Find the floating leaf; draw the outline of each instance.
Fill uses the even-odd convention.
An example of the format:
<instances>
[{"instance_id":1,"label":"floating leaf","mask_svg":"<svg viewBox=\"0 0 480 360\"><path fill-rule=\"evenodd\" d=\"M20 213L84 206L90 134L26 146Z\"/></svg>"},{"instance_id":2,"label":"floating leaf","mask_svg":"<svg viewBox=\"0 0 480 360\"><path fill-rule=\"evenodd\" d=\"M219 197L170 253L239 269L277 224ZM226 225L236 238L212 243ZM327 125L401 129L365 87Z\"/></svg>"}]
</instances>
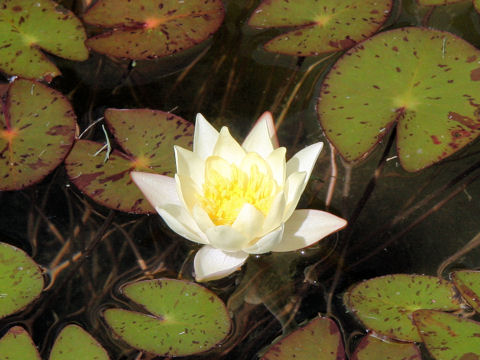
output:
<instances>
[{"instance_id":1,"label":"floating leaf","mask_svg":"<svg viewBox=\"0 0 480 360\"><path fill-rule=\"evenodd\" d=\"M419 330L422 340L430 353L436 360L451 360L455 359L462 360L480 360L480 323L466 319L450 314L438 311L424 310L420 310L413 313L413 318L415 323Z\"/></svg>"},{"instance_id":2,"label":"floating leaf","mask_svg":"<svg viewBox=\"0 0 480 360\"><path fill-rule=\"evenodd\" d=\"M107 109L105 113L106 121L109 129L125 152L115 150L106 158L105 152L97 153L102 149L103 144L85 140L78 140L65 161L67 173L73 183L81 190L93 199L101 204L114 209L128 212L143 213L152 213L154 210L137 187L130 178L130 172L134 170L159 173L172 176L175 172L174 144L187 148L191 147L193 136L193 125L185 120L170 113L146 109L121 110L115 109Z\"/></svg>"},{"instance_id":3,"label":"floating leaf","mask_svg":"<svg viewBox=\"0 0 480 360\"><path fill-rule=\"evenodd\" d=\"M37 298L41 292L44 284L42 274L37 264L21 250L15 247L5 243L0 243L0 319L21 310Z\"/></svg>"},{"instance_id":4,"label":"floating leaf","mask_svg":"<svg viewBox=\"0 0 480 360\"><path fill-rule=\"evenodd\" d=\"M480 51L461 39L449 33L425 28L401 28L379 34L352 48L334 65L324 81L317 108L320 121L329 139L347 161L356 161L367 155L385 135L395 122L397 122L397 149L401 164L408 171L418 171L451 155L475 139L480 133Z\"/></svg>"},{"instance_id":5,"label":"floating leaf","mask_svg":"<svg viewBox=\"0 0 480 360\"><path fill-rule=\"evenodd\" d=\"M460 306L452 283L439 278L421 275L396 274L374 278L354 285L352 289L345 294L345 305L352 310L368 329L372 330L379 334L403 341L421 341L417 329L412 322L411 312L421 309L435 309L447 311L459 310Z\"/></svg>"},{"instance_id":6,"label":"floating leaf","mask_svg":"<svg viewBox=\"0 0 480 360\"><path fill-rule=\"evenodd\" d=\"M229 316L224 304L218 297L207 289L195 283L171 279L158 279L138 282L127 285L123 289L124 295L144 307L150 314L146 314L120 309L109 309L105 311L104 315L108 324L117 335L133 347L162 356L184 356L205 351L211 348L224 339L229 332L231 324Z\"/></svg>"},{"instance_id":7,"label":"floating leaf","mask_svg":"<svg viewBox=\"0 0 480 360\"><path fill-rule=\"evenodd\" d=\"M88 59L88 51L84 43L86 36L85 31L81 23L72 12L62 8L54 2L49 0L3 0L1 4L0 19L0 70L8 74L34 79L44 79L48 81L61 73L58 69L40 50L41 49L63 58L80 61Z\"/></svg>"},{"instance_id":8,"label":"floating leaf","mask_svg":"<svg viewBox=\"0 0 480 360\"><path fill-rule=\"evenodd\" d=\"M345 359L344 347L341 334L337 326L333 320L325 317L318 317L288 335L272 345L263 356L261 360L268 360L273 359L284 360L288 359L305 360L318 359L321 353L321 360L340 360Z\"/></svg>"},{"instance_id":9,"label":"floating leaf","mask_svg":"<svg viewBox=\"0 0 480 360\"><path fill-rule=\"evenodd\" d=\"M473 271L466 270L462 271L457 271L452 274L452 280L455 285L463 297L476 311L480 313L480 271Z\"/></svg>"},{"instance_id":10,"label":"floating leaf","mask_svg":"<svg viewBox=\"0 0 480 360\"><path fill-rule=\"evenodd\" d=\"M62 94L37 82L27 80L17 79L10 85L5 103L0 104L0 190L15 190L24 188L41 180L58 166L63 160L72 146L76 126L75 115L70 104Z\"/></svg>"},{"instance_id":11,"label":"floating leaf","mask_svg":"<svg viewBox=\"0 0 480 360\"><path fill-rule=\"evenodd\" d=\"M397 343L381 340L372 336L365 336L358 345L351 359L352 360L420 360L422 359L420 351L416 345L412 343Z\"/></svg>"},{"instance_id":12,"label":"floating leaf","mask_svg":"<svg viewBox=\"0 0 480 360\"><path fill-rule=\"evenodd\" d=\"M168 0L140 0L136 1L124 0L100 0L84 15L85 22L114 30L87 39L87 45L95 51L117 57L122 57L132 59L149 59L157 57L170 55L192 47L207 39L218 29L224 19L224 10L221 0L190 0L186 1Z\"/></svg>"},{"instance_id":13,"label":"floating leaf","mask_svg":"<svg viewBox=\"0 0 480 360\"><path fill-rule=\"evenodd\" d=\"M0 360L41 360L40 356L30 336L26 330L19 326L14 326L8 330L8 331L0 340Z\"/></svg>"},{"instance_id":14,"label":"floating leaf","mask_svg":"<svg viewBox=\"0 0 480 360\"><path fill-rule=\"evenodd\" d=\"M87 332L77 325L70 324L63 328L56 339L50 354L49 360L89 360L93 359L98 360L108 360L109 358L107 353L103 347Z\"/></svg>"},{"instance_id":15,"label":"floating leaf","mask_svg":"<svg viewBox=\"0 0 480 360\"><path fill-rule=\"evenodd\" d=\"M268 51L298 56L308 56L337 51L346 49L374 34L378 30L388 17L392 6L392 0L367 0L360 2L353 0L342 1L334 0L325 0L320 3L315 0L290 1L284 0L264 0L249 19L249 25L258 28L285 27L297 27L296 29L276 37L268 42L264 47Z\"/></svg>"}]
</instances>

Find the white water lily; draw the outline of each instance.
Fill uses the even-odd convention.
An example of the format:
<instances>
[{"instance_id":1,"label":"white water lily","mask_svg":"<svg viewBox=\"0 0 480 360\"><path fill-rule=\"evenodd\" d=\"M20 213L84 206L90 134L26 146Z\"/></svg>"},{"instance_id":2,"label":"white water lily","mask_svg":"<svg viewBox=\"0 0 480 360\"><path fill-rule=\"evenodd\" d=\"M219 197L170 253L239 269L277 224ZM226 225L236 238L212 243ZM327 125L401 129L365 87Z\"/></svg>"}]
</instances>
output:
<instances>
[{"instance_id":1,"label":"white water lily","mask_svg":"<svg viewBox=\"0 0 480 360\"><path fill-rule=\"evenodd\" d=\"M297 153L287 163L285 159L286 148L277 146L272 116L267 111L261 117L241 145L235 141L225 126L218 133L201 114L197 114L194 137L193 152L175 145L175 152L177 172L174 178L162 175L138 172L131 172L132 179L171 229L187 239L204 245L196 254L194 261L195 278L198 282L222 278L234 272L242 266L250 254L261 254L273 251L282 252L300 249L313 244L324 237L346 226L345 220L326 212L310 209L294 210L308 182L313 167L323 146L321 142L309 146Z\"/></svg>"}]
</instances>

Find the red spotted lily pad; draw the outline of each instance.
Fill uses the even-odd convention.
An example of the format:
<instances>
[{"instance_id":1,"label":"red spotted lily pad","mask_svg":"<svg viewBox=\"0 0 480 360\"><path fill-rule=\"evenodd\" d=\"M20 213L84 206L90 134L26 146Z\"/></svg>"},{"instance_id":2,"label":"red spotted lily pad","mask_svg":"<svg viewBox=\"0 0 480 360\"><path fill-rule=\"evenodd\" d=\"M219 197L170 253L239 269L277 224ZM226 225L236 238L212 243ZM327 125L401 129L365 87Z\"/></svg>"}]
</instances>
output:
<instances>
[{"instance_id":1,"label":"red spotted lily pad","mask_svg":"<svg viewBox=\"0 0 480 360\"><path fill-rule=\"evenodd\" d=\"M170 279L159 279L136 282L125 286L122 290L124 295L136 303L142 305L148 314L120 309L109 309L104 312L105 319L116 335L133 347L154 354L167 357L176 356L183 356L203 352L213 347L225 338L230 331L231 323L227 310L223 302L212 292L198 284L185 281Z\"/></svg>"},{"instance_id":2,"label":"red spotted lily pad","mask_svg":"<svg viewBox=\"0 0 480 360\"><path fill-rule=\"evenodd\" d=\"M187 148L191 147L193 139L193 125L180 117L169 113L155 110L143 109L122 110L114 109L107 109L105 113L106 122L116 141L123 151L115 150L109 154L107 159L105 154L106 150L101 152L105 145L96 142L84 140L78 140L65 161L67 173L73 183L83 192L99 203L110 208L127 212L142 213L151 213L155 212L138 188L132 181L130 177L130 171L139 171L152 172L172 176L175 172L174 144Z\"/></svg>"},{"instance_id":3,"label":"red spotted lily pad","mask_svg":"<svg viewBox=\"0 0 480 360\"><path fill-rule=\"evenodd\" d=\"M295 29L274 38L264 46L267 51L298 56L309 56L338 51L350 48L354 44L367 38L376 32L388 18L392 5L392 0L365 0L361 2L354 0L339 1L335 0L326 0L319 2L315 0L290 1L285 0L264 0L254 12L249 20L249 25L258 28L287 27L296 27Z\"/></svg>"},{"instance_id":4,"label":"red spotted lily pad","mask_svg":"<svg viewBox=\"0 0 480 360\"><path fill-rule=\"evenodd\" d=\"M480 271L463 270L452 273L452 280L455 285L465 300L480 314Z\"/></svg>"},{"instance_id":5,"label":"red spotted lily pad","mask_svg":"<svg viewBox=\"0 0 480 360\"><path fill-rule=\"evenodd\" d=\"M56 339L50 354L49 360L88 360L92 359L99 360L108 360L109 356L103 347L88 333L79 326L71 324L62 329Z\"/></svg>"},{"instance_id":6,"label":"red spotted lily pad","mask_svg":"<svg viewBox=\"0 0 480 360\"><path fill-rule=\"evenodd\" d=\"M414 343L403 343L384 341L372 336L365 336L356 348L351 360L420 360L422 359L420 350Z\"/></svg>"},{"instance_id":7,"label":"red spotted lily pad","mask_svg":"<svg viewBox=\"0 0 480 360\"><path fill-rule=\"evenodd\" d=\"M7 360L11 359L18 360L42 360L30 336L26 330L19 326L14 326L8 330L8 331L0 340L0 360Z\"/></svg>"},{"instance_id":8,"label":"red spotted lily pad","mask_svg":"<svg viewBox=\"0 0 480 360\"><path fill-rule=\"evenodd\" d=\"M345 360L345 355L342 337L338 327L333 320L325 317L318 317L273 344L261 358L263 360L285 360L289 359L304 360L318 359L321 353L321 360Z\"/></svg>"},{"instance_id":9,"label":"red spotted lily pad","mask_svg":"<svg viewBox=\"0 0 480 360\"><path fill-rule=\"evenodd\" d=\"M186 1L168 0L99 0L84 16L84 22L105 28L112 29L104 33L87 39L87 45L97 52L117 57L133 59L150 59L170 55L192 47L207 39L218 29L224 19L224 10L221 0L190 0Z\"/></svg>"},{"instance_id":10,"label":"red spotted lily pad","mask_svg":"<svg viewBox=\"0 0 480 360\"><path fill-rule=\"evenodd\" d=\"M40 181L61 163L73 144L76 126L76 117L68 100L60 93L40 83L28 80L17 79L10 86L5 101L0 103L0 190L14 190L21 189Z\"/></svg>"},{"instance_id":11,"label":"red spotted lily pad","mask_svg":"<svg viewBox=\"0 0 480 360\"><path fill-rule=\"evenodd\" d=\"M38 265L25 253L21 250L15 247L5 243L0 243L0 319L23 309L40 295L44 284L42 273Z\"/></svg>"},{"instance_id":12,"label":"red spotted lily pad","mask_svg":"<svg viewBox=\"0 0 480 360\"><path fill-rule=\"evenodd\" d=\"M397 274L374 278L355 285L345 294L344 301L347 307L361 320L365 327L372 330L381 335L404 341L421 341L417 329L413 323L411 317L412 312L421 309L430 309L448 311L460 310L460 306L453 284L437 277L418 275Z\"/></svg>"},{"instance_id":13,"label":"red spotted lily pad","mask_svg":"<svg viewBox=\"0 0 480 360\"><path fill-rule=\"evenodd\" d=\"M480 343L479 339L480 333L480 323L443 312L428 310L420 310L413 313L413 318L423 341L427 349L434 358L440 360L451 360L455 359L462 360L480 360Z\"/></svg>"},{"instance_id":14,"label":"red spotted lily pad","mask_svg":"<svg viewBox=\"0 0 480 360\"><path fill-rule=\"evenodd\" d=\"M0 19L0 70L10 75L17 75L25 78L50 80L61 73L58 68L44 55L40 49L65 59L81 61L88 59L88 51L84 43L86 36L85 31L79 19L71 12L62 8L54 2L49 0L3 0L1 4Z\"/></svg>"},{"instance_id":15,"label":"red spotted lily pad","mask_svg":"<svg viewBox=\"0 0 480 360\"><path fill-rule=\"evenodd\" d=\"M480 133L480 51L465 41L447 32L414 27L397 29L379 34L350 49L332 68L323 83L317 109L321 125L329 139L347 161L356 161L366 156L385 135L392 126L397 122L397 152L403 168L408 171L417 171L444 159L473 141Z\"/></svg>"}]
</instances>

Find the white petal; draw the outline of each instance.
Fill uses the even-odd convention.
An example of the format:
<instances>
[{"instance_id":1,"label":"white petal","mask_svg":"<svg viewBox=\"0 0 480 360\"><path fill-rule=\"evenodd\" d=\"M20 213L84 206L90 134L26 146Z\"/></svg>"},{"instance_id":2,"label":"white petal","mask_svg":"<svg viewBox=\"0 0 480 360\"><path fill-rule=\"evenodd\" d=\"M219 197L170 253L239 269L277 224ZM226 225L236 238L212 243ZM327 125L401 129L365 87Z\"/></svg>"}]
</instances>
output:
<instances>
[{"instance_id":1,"label":"white petal","mask_svg":"<svg viewBox=\"0 0 480 360\"><path fill-rule=\"evenodd\" d=\"M263 224L263 228L261 229L260 236L264 235L270 232L274 229L278 227L283 221L283 217L285 209L285 197L283 192L279 192L275 197L272 202L270 209L265 219Z\"/></svg>"},{"instance_id":2,"label":"white petal","mask_svg":"<svg viewBox=\"0 0 480 360\"><path fill-rule=\"evenodd\" d=\"M208 240L207 239L191 216L186 210L183 206L173 205L166 205L162 208L156 207L156 210L168 226L175 232L181 236L191 241L202 244L207 244Z\"/></svg>"},{"instance_id":3,"label":"white petal","mask_svg":"<svg viewBox=\"0 0 480 360\"><path fill-rule=\"evenodd\" d=\"M284 189L286 200L285 212L284 212L282 221L286 221L291 216L296 207L305 188L306 182L305 183L306 173L304 172L298 172L292 174L287 178Z\"/></svg>"},{"instance_id":4,"label":"white petal","mask_svg":"<svg viewBox=\"0 0 480 360\"><path fill-rule=\"evenodd\" d=\"M157 207L161 208L167 204L182 205L182 202L177 194L176 183L174 178L158 174L139 172L131 172L131 177L132 179L153 207Z\"/></svg>"},{"instance_id":5,"label":"white petal","mask_svg":"<svg viewBox=\"0 0 480 360\"><path fill-rule=\"evenodd\" d=\"M261 157L265 158L273 151L274 147L272 143L269 131L268 124L268 116L262 116L257 122L251 130L243 142L242 147L248 152L254 152L258 153ZM270 113L270 118L273 124L273 120Z\"/></svg>"},{"instance_id":6,"label":"white petal","mask_svg":"<svg viewBox=\"0 0 480 360\"><path fill-rule=\"evenodd\" d=\"M207 230L215 226L215 225L212 221L207 213L201 206L197 205L196 205L192 207L191 213L193 218L200 229L205 234Z\"/></svg>"},{"instance_id":7,"label":"white petal","mask_svg":"<svg viewBox=\"0 0 480 360\"><path fill-rule=\"evenodd\" d=\"M260 156L256 153L250 152L243 158L240 165L240 169L247 174L252 175L251 168L256 167L259 172L266 175L271 179L273 176L272 171L268 163Z\"/></svg>"},{"instance_id":8,"label":"white petal","mask_svg":"<svg viewBox=\"0 0 480 360\"><path fill-rule=\"evenodd\" d=\"M195 205L198 201L198 195L201 191L197 184L188 176L181 176L177 174L175 176L176 186L177 184L176 190L181 201L183 201L184 206L190 211Z\"/></svg>"},{"instance_id":9,"label":"white petal","mask_svg":"<svg viewBox=\"0 0 480 360\"><path fill-rule=\"evenodd\" d=\"M284 186L286 175L286 164L285 157L286 151L285 147L281 147L274 150L265 160L269 164L272 171L273 176L278 185L282 187Z\"/></svg>"},{"instance_id":10,"label":"white petal","mask_svg":"<svg viewBox=\"0 0 480 360\"><path fill-rule=\"evenodd\" d=\"M197 154L201 159L204 159L212 154L219 135L217 131L201 114L197 114L194 133L194 137L193 152Z\"/></svg>"},{"instance_id":11,"label":"white petal","mask_svg":"<svg viewBox=\"0 0 480 360\"><path fill-rule=\"evenodd\" d=\"M312 170L323 147L323 143L319 142L311 145L303 149L295 154L287 163L286 167L286 171L287 177L291 174L295 172L306 172L307 175L305 179L305 184L309 180Z\"/></svg>"},{"instance_id":12,"label":"white petal","mask_svg":"<svg viewBox=\"0 0 480 360\"><path fill-rule=\"evenodd\" d=\"M346 226L347 222L343 219L329 213L317 210L305 209L296 210L285 224L285 228L282 242L281 242L273 248L273 251L282 252L297 250L311 245L330 234L341 229Z\"/></svg>"},{"instance_id":13,"label":"white petal","mask_svg":"<svg viewBox=\"0 0 480 360\"><path fill-rule=\"evenodd\" d=\"M230 134L228 128L223 127L220 132L217 143L216 143L213 151L213 155L221 157L230 163L238 166L246 154L244 150L235 140Z\"/></svg>"},{"instance_id":14,"label":"white petal","mask_svg":"<svg viewBox=\"0 0 480 360\"><path fill-rule=\"evenodd\" d=\"M191 178L198 186L202 186L204 182L205 167L205 163L203 159L193 152L190 151L178 146L174 146L175 155L176 161L176 173L182 176L187 176Z\"/></svg>"},{"instance_id":15,"label":"white petal","mask_svg":"<svg viewBox=\"0 0 480 360\"><path fill-rule=\"evenodd\" d=\"M248 203L245 203L239 213L235 221L231 227L243 234L248 241L256 237L262 228L263 222L265 217L261 211L260 211L254 206Z\"/></svg>"},{"instance_id":16,"label":"white petal","mask_svg":"<svg viewBox=\"0 0 480 360\"><path fill-rule=\"evenodd\" d=\"M261 238L253 245L242 250L246 252L252 254L261 254L272 251L276 246L282 242L284 231L284 226L283 223L280 227L269 233Z\"/></svg>"},{"instance_id":17,"label":"white petal","mask_svg":"<svg viewBox=\"0 0 480 360\"><path fill-rule=\"evenodd\" d=\"M206 235L211 246L222 250L229 251L238 251L242 249L247 244L248 240L242 233L234 229L228 225L221 225L210 228L206 231L205 235Z\"/></svg>"},{"instance_id":18,"label":"white petal","mask_svg":"<svg viewBox=\"0 0 480 360\"><path fill-rule=\"evenodd\" d=\"M222 278L227 276L239 269L244 264L248 257L248 254L242 251L236 252L225 252L219 249L214 248L210 246L204 246L195 254L194 265L195 275L196 281L208 281Z\"/></svg>"}]
</instances>

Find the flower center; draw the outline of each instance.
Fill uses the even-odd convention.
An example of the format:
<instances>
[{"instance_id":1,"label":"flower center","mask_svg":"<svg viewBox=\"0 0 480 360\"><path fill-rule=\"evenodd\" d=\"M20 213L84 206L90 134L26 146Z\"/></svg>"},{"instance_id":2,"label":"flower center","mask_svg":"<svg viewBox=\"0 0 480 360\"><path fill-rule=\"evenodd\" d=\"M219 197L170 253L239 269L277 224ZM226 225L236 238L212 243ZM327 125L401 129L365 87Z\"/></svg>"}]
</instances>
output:
<instances>
[{"instance_id":1,"label":"flower center","mask_svg":"<svg viewBox=\"0 0 480 360\"><path fill-rule=\"evenodd\" d=\"M207 169L203 189L204 193L200 200L203 207L215 225L231 225L236 219L245 203L248 203L254 206L265 215L269 212L272 202L274 196L277 192L278 186L273 178L271 174L262 172L256 164L252 164L246 169L242 169L233 164L223 162L221 166L213 165Z\"/></svg>"}]
</instances>

